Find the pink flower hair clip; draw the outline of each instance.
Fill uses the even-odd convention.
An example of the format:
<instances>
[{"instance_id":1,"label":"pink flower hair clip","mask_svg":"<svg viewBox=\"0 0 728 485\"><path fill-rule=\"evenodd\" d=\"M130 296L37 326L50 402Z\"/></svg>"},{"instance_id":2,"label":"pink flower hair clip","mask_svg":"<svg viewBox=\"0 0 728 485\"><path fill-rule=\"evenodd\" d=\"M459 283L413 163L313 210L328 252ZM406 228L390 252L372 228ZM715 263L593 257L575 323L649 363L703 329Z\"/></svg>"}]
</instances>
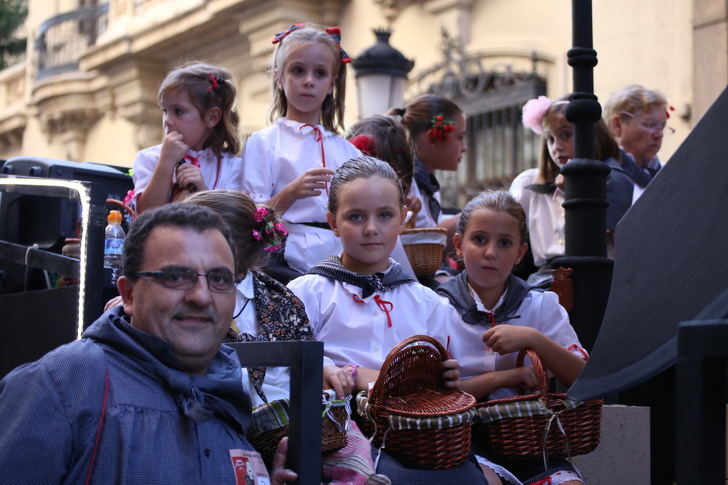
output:
<instances>
[{"instance_id":1,"label":"pink flower hair clip","mask_svg":"<svg viewBox=\"0 0 728 485\"><path fill-rule=\"evenodd\" d=\"M255 212L254 217L256 222L258 223L262 222L269 212L267 208L263 207L258 207Z\"/></svg>"},{"instance_id":2,"label":"pink flower hair clip","mask_svg":"<svg viewBox=\"0 0 728 485\"><path fill-rule=\"evenodd\" d=\"M541 135L543 130L542 125L543 120L546 113L552 104L552 100L545 96L538 96L540 97L529 100L522 108L522 122L524 126L530 129L536 134Z\"/></svg>"},{"instance_id":3,"label":"pink flower hair clip","mask_svg":"<svg viewBox=\"0 0 728 485\"><path fill-rule=\"evenodd\" d=\"M288 232L286 227L281 223L276 223L274 227L281 235L286 236L288 235Z\"/></svg>"}]
</instances>

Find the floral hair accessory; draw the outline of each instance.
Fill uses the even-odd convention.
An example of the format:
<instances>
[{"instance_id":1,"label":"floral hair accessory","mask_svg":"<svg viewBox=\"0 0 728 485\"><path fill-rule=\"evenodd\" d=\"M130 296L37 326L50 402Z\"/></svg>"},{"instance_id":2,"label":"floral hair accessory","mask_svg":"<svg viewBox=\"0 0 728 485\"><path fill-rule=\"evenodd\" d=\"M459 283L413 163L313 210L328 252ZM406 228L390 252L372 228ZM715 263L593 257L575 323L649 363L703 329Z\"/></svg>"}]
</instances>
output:
<instances>
[{"instance_id":1,"label":"floral hair accessory","mask_svg":"<svg viewBox=\"0 0 728 485\"><path fill-rule=\"evenodd\" d=\"M269 245L263 248L263 250L270 253L278 251L283 247L282 243L278 243L280 244Z\"/></svg>"},{"instance_id":2,"label":"floral hair accessory","mask_svg":"<svg viewBox=\"0 0 728 485\"><path fill-rule=\"evenodd\" d=\"M254 219L257 226L255 229L251 229L251 234L254 239L258 241L263 241L263 250L267 252L274 252L282 249L285 239L288 234L287 228L281 223L270 220L266 221L266 219L271 213L269 209L265 207L257 207L254 213Z\"/></svg>"},{"instance_id":3,"label":"floral hair accessory","mask_svg":"<svg viewBox=\"0 0 728 485\"><path fill-rule=\"evenodd\" d=\"M274 226L277 231L281 234L287 236L288 234L287 228L281 223L276 223Z\"/></svg>"},{"instance_id":4,"label":"floral hair accessory","mask_svg":"<svg viewBox=\"0 0 728 485\"><path fill-rule=\"evenodd\" d=\"M348 141L357 148L365 155L372 156L376 156L376 143L373 137L368 135L359 135L349 139Z\"/></svg>"},{"instance_id":5,"label":"floral hair accessory","mask_svg":"<svg viewBox=\"0 0 728 485\"><path fill-rule=\"evenodd\" d=\"M445 120L443 114L439 114L432 118L430 131L428 129L427 135L432 142L438 142L445 141L448 133L456 130L452 120Z\"/></svg>"},{"instance_id":6,"label":"floral hair accessory","mask_svg":"<svg viewBox=\"0 0 728 485\"><path fill-rule=\"evenodd\" d=\"M267 208L263 207L258 207L255 212L254 217L256 222L258 223L262 222L265 217L266 216L267 216L269 212Z\"/></svg>"},{"instance_id":7,"label":"floral hair accessory","mask_svg":"<svg viewBox=\"0 0 728 485\"><path fill-rule=\"evenodd\" d=\"M522 108L522 122L525 127L529 128L536 134L541 135L543 130L542 123L545 115L552 103L551 99L545 96L538 96L540 97L529 100Z\"/></svg>"},{"instance_id":8,"label":"floral hair accessory","mask_svg":"<svg viewBox=\"0 0 728 485\"><path fill-rule=\"evenodd\" d=\"M340 54L341 62L345 64L349 63L353 60L351 58L341 46L341 31L339 26L335 26L333 27L329 27L325 29L325 32L334 39L339 48Z\"/></svg>"},{"instance_id":9,"label":"floral hair accessory","mask_svg":"<svg viewBox=\"0 0 728 485\"><path fill-rule=\"evenodd\" d=\"M265 224L264 231L270 238L268 243L263 248L263 250L270 253L282 249L285 238L288 233L287 229L280 223L275 224L269 221Z\"/></svg>"},{"instance_id":10,"label":"floral hair accessory","mask_svg":"<svg viewBox=\"0 0 728 485\"><path fill-rule=\"evenodd\" d=\"M273 40L272 38L272 43L275 44L282 42L289 34L304 27L304 23L297 23L299 24L294 24L286 30L282 32L275 34Z\"/></svg>"}]
</instances>

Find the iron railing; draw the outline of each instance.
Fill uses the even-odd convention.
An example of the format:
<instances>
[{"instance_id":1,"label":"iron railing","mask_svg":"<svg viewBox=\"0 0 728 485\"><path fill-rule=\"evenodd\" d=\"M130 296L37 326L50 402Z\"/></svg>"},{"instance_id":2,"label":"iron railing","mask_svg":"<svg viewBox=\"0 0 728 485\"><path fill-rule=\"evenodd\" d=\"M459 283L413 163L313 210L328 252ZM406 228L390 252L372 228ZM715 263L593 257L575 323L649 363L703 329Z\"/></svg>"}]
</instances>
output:
<instances>
[{"instance_id":1,"label":"iron railing","mask_svg":"<svg viewBox=\"0 0 728 485\"><path fill-rule=\"evenodd\" d=\"M107 24L108 3L95 6L82 8L61 14L48 19L40 25L35 42L35 48L37 52L37 71L36 78L41 79L61 73L77 70L79 66L79 59L85 53L89 46L94 45L98 36L105 31Z\"/></svg>"}]
</instances>

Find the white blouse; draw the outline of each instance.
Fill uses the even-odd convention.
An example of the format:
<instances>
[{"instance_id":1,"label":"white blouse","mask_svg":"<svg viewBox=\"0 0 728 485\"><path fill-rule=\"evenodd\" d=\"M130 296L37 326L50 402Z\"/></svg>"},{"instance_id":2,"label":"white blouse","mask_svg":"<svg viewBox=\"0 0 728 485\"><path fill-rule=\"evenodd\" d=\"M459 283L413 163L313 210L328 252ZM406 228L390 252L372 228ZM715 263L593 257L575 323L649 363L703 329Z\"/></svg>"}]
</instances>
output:
<instances>
[{"instance_id":1,"label":"white blouse","mask_svg":"<svg viewBox=\"0 0 728 485\"><path fill-rule=\"evenodd\" d=\"M279 118L270 126L252 134L245 145L242 167L242 188L257 202L266 202L308 169L323 167L322 150L313 126L302 123ZM326 222L328 195L325 190L319 196L302 198L293 203L282 216L288 222ZM322 136L325 158L325 167L335 170L349 159L361 156L361 152L345 139L327 130L322 125L316 125Z\"/></svg>"},{"instance_id":2,"label":"white blouse","mask_svg":"<svg viewBox=\"0 0 728 485\"><path fill-rule=\"evenodd\" d=\"M188 150L186 154L198 159L200 163L200 170L204 181L209 190L218 189L241 190L242 161L240 157L223 152L218 165L218 158L209 147L200 151ZM131 203L135 205L138 197L148 186L159 160L162 145L157 145L142 150L137 153L133 166L134 195ZM169 186L177 182L174 173Z\"/></svg>"},{"instance_id":3,"label":"white blouse","mask_svg":"<svg viewBox=\"0 0 728 485\"><path fill-rule=\"evenodd\" d=\"M326 167L335 170L349 159L361 156L361 152L346 140L318 125L311 125L279 118L273 125L252 134L245 145L241 186L257 202L266 202L308 169ZM294 270L304 273L324 258L341 252L341 244L330 229L300 224L306 222L325 223L328 204L328 191L321 191L320 195L296 200L282 215L289 232L284 252L285 261Z\"/></svg>"},{"instance_id":4,"label":"white blouse","mask_svg":"<svg viewBox=\"0 0 728 485\"><path fill-rule=\"evenodd\" d=\"M416 334L426 334L436 339L446 347L453 322L460 322L460 317L448 301L428 288L415 282L399 285L392 290L382 293L376 292L365 299L361 299L361 289L357 286L330 279L319 275L305 275L290 282L288 286L304 303L311 327L316 339L324 342L324 354L337 366L353 363L365 368L380 369L386 357L393 347L406 338Z\"/></svg>"},{"instance_id":5,"label":"white blouse","mask_svg":"<svg viewBox=\"0 0 728 485\"><path fill-rule=\"evenodd\" d=\"M557 188L553 194L541 194L525 188L526 186L537 183L538 169L528 169L517 176L513 181L510 188L510 192L513 196L523 207L527 218L531 249L533 254L534 264L539 267L544 265L546 261L554 257L563 255L565 251L565 217L562 205L565 195L561 189Z\"/></svg>"},{"instance_id":6,"label":"white blouse","mask_svg":"<svg viewBox=\"0 0 728 485\"><path fill-rule=\"evenodd\" d=\"M516 312L519 317L505 322L498 322L497 325L505 324L531 327L538 330L554 342L583 358L589 357L586 350L582 347L574 330L570 324L567 312L559 303L557 294L549 291L529 291ZM461 378L465 379L496 370L507 370L515 367L518 352L501 355L486 347L482 339L483 333L491 327L486 323L470 324L460 321L449 331L453 335L450 348L452 356L459 361ZM492 393L488 398L495 399L517 394L515 390L508 388L501 388ZM474 297L478 311L488 311L476 293ZM504 297L505 293L493 309L497 309Z\"/></svg>"},{"instance_id":7,"label":"white blouse","mask_svg":"<svg viewBox=\"0 0 728 485\"><path fill-rule=\"evenodd\" d=\"M442 218L442 212L439 217L439 220L435 220L430 212L428 203L427 202L427 196L423 193L421 191L415 179L413 177L410 189L409 195L413 195L420 199L422 205L421 208L415 217L415 228L431 228L437 226ZM434 199L440 203L440 191L439 191L432 195Z\"/></svg>"}]
</instances>

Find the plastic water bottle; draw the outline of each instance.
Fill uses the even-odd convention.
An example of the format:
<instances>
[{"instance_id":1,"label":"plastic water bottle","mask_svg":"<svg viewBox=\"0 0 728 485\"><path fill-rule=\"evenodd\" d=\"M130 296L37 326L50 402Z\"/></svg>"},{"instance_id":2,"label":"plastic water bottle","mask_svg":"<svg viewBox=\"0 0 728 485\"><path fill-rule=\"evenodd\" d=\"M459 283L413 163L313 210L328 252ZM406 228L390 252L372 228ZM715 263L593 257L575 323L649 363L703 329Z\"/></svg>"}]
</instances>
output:
<instances>
[{"instance_id":1,"label":"plastic water bottle","mask_svg":"<svg viewBox=\"0 0 728 485\"><path fill-rule=\"evenodd\" d=\"M115 285L118 278L122 274L123 249L125 233L121 225L122 217L120 211L116 210L111 210L107 218L108 224L105 229L104 260L104 266L111 268L111 284Z\"/></svg>"}]
</instances>

